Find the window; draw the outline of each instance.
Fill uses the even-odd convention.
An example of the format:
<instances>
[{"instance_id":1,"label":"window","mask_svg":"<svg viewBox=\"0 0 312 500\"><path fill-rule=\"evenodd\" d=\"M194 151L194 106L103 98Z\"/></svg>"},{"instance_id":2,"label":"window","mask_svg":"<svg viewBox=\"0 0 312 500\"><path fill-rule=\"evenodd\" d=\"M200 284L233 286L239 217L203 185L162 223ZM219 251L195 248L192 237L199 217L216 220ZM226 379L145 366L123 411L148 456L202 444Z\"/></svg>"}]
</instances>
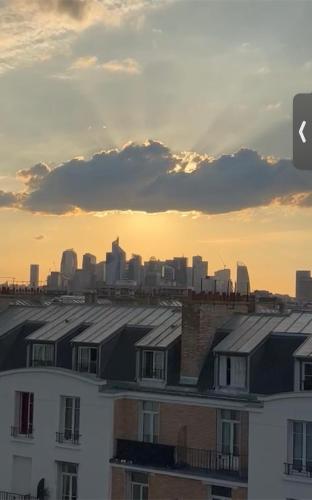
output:
<instances>
[{"instance_id":1,"label":"window","mask_svg":"<svg viewBox=\"0 0 312 500\"><path fill-rule=\"evenodd\" d=\"M134 472L130 474L130 495L131 500L148 500L148 475L143 473L135 472Z\"/></svg>"},{"instance_id":2,"label":"window","mask_svg":"<svg viewBox=\"0 0 312 500\"><path fill-rule=\"evenodd\" d=\"M78 444L80 435L79 436L80 418L80 397L61 397L61 414L60 431L57 435L57 442L70 442L73 444Z\"/></svg>"},{"instance_id":3,"label":"window","mask_svg":"<svg viewBox=\"0 0 312 500\"><path fill-rule=\"evenodd\" d=\"M94 373L94 375L97 371L97 348L85 347L79 347L78 352L78 371L83 372Z\"/></svg>"},{"instance_id":4,"label":"window","mask_svg":"<svg viewBox=\"0 0 312 500\"><path fill-rule=\"evenodd\" d=\"M159 427L159 404L154 402L148 401L143 401L142 404L141 427L140 433L142 441L147 442L154 443L158 443Z\"/></svg>"},{"instance_id":5,"label":"window","mask_svg":"<svg viewBox=\"0 0 312 500\"><path fill-rule=\"evenodd\" d=\"M33 431L33 417L34 401L34 397L33 393L27 392L16 392L16 406L15 425L12 429L12 436L21 435L27 437L32 437Z\"/></svg>"},{"instance_id":6,"label":"window","mask_svg":"<svg viewBox=\"0 0 312 500\"><path fill-rule=\"evenodd\" d=\"M219 385L222 387L230 387L235 388L242 389L246 387L246 358L237 356L220 356L219 361Z\"/></svg>"},{"instance_id":7,"label":"window","mask_svg":"<svg viewBox=\"0 0 312 500\"><path fill-rule=\"evenodd\" d=\"M214 500L230 500L232 497L232 492L231 488L229 488L221 486L214 486L214 484L211 488L211 499Z\"/></svg>"},{"instance_id":8,"label":"window","mask_svg":"<svg viewBox=\"0 0 312 500\"><path fill-rule=\"evenodd\" d=\"M220 450L223 455L228 455L239 456L239 414L237 411L229 410L221 410L220 421Z\"/></svg>"},{"instance_id":9,"label":"window","mask_svg":"<svg viewBox=\"0 0 312 500\"><path fill-rule=\"evenodd\" d=\"M302 390L312 390L312 362L304 362L302 365L302 382L301 386Z\"/></svg>"},{"instance_id":10,"label":"window","mask_svg":"<svg viewBox=\"0 0 312 500\"><path fill-rule=\"evenodd\" d=\"M77 493L78 471L78 465L73 463L60 462L58 463L59 473L59 493L58 498L61 500L77 500Z\"/></svg>"},{"instance_id":11,"label":"window","mask_svg":"<svg viewBox=\"0 0 312 500\"><path fill-rule=\"evenodd\" d=\"M305 473L306 472L312 473L312 422L293 421L292 424L292 467L293 471L301 472Z\"/></svg>"},{"instance_id":12,"label":"window","mask_svg":"<svg viewBox=\"0 0 312 500\"><path fill-rule=\"evenodd\" d=\"M33 344L32 349L32 367L47 366L53 366L54 364L54 345L52 344Z\"/></svg>"},{"instance_id":13,"label":"window","mask_svg":"<svg viewBox=\"0 0 312 500\"><path fill-rule=\"evenodd\" d=\"M165 359L163 351L143 351L143 363L142 378L155 379L162 380L165 378L164 361Z\"/></svg>"}]
</instances>

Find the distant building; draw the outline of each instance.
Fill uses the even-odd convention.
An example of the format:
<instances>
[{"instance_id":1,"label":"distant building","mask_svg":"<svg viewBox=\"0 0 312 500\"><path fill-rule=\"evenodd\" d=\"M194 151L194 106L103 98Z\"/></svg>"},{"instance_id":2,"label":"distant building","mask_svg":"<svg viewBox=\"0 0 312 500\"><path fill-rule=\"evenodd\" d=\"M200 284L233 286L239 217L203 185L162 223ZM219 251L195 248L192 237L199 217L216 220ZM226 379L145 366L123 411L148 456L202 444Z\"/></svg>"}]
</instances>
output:
<instances>
[{"instance_id":1,"label":"distant building","mask_svg":"<svg viewBox=\"0 0 312 500\"><path fill-rule=\"evenodd\" d=\"M96 256L93 255L89 253L87 253L83 255L82 268L86 278L86 287L89 288L94 288L96 283Z\"/></svg>"},{"instance_id":2,"label":"distant building","mask_svg":"<svg viewBox=\"0 0 312 500\"><path fill-rule=\"evenodd\" d=\"M196 293L202 291L202 281L208 274L208 262L203 260L201 256L194 256L192 260L192 285Z\"/></svg>"},{"instance_id":3,"label":"distant building","mask_svg":"<svg viewBox=\"0 0 312 500\"><path fill-rule=\"evenodd\" d=\"M249 295L251 290L248 269L246 265L238 262L237 265L237 270L236 289L236 293L238 293L241 295Z\"/></svg>"},{"instance_id":4,"label":"distant building","mask_svg":"<svg viewBox=\"0 0 312 500\"><path fill-rule=\"evenodd\" d=\"M216 280L216 291L219 293L224 294L224 293L228 294L232 293L233 289L231 278L231 270L226 268L225 269L217 270L214 275Z\"/></svg>"},{"instance_id":5,"label":"distant building","mask_svg":"<svg viewBox=\"0 0 312 500\"><path fill-rule=\"evenodd\" d=\"M61 266L60 271L65 280L71 279L73 277L78 266L77 263L77 256L76 252L72 249L69 249L64 251L62 255Z\"/></svg>"},{"instance_id":6,"label":"distant building","mask_svg":"<svg viewBox=\"0 0 312 500\"><path fill-rule=\"evenodd\" d=\"M58 272L52 271L48 277L47 280L47 287L49 291L56 291L61 289L62 287L62 276L60 272Z\"/></svg>"},{"instance_id":7,"label":"distant building","mask_svg":"<svg viewBox=\"0 0 312 500\"><path fill-rule=\"evenodd\" d=\"M158 261L155 257L151 257L149 261L144 263L144 282L145 286L150 287L156 287L160 286L161 280L163 263L159 260Z\"/></svg>"},{"instance_id":8,"label":"distant building","mask_svg":"<svg viewBox=\"0 0 312 500\"><path fill-rule=\"evenodd\" d=\"M312 282L311 271L303 270L299 270L297 271L296 272L296 299L301 302L305 302L312 301Z\"/></svg>"},{"instance_id":9,"label":"distant building","mask_svg":"<svg viewBox=\"0 0 312 500\"><path fill-rule=\"evenodd\" d=\"M30 267L30 286L33 287L37 288L39 285L39 265L37 264L31 264Z\"/></svg>"},{"instance_id":10,"label":"distant building","mask_svg":"<svg viewBox=\"0 0 312 500\"><path fill-rule=\"evenodd\" d=\"M102 261L96 264L96 272L95 270L96 276L96 281L99 282L104 282L105 280L105 274L106 265L105 261Z\"/></svg>"},{"instance_id":11,"label":"distant building","mask_svg":"<svg viewBox=\"0 0 312 500\"><path fill-rule=\"evenodd\" d=\"M114 285L118 280L123 279L126 265L126 254L123 249L119 245L119 237L112 244L112 251L106 254L106 283L110 285Z\"/></svg>"},{"instance_id":12,"label":"distant building","mask_svg":"<svg viewBox=\"0 0 312 500\"><path fill-rule=\"evenodd\" d=\"M94 272L95 267L96 263L96 256L93 255L89 253L87 253L83 255L82 268L84 270Z\"/></svg>"},{"instance_id":13,"label":"distant building","mask_svg":"<svg viewBox=\"0 0 312 500\"><path fill-rule=\"evenodd\" d=\"M206 277L202 279L201 284L201 291L208 293L216 293L217 282L215 277L206 276Z\"/></svg>"},{"instance_id":14,"label":"distant building","mask_svg":"<svg viewBox=\"0 0 312 500\"><path fill-rule=\"evenodd\" d=\"M174 267L175 271L175 277L176 285L179 286L187 286L187 269L188 265L187 258L185 257L174 257L172 261L172 266Z\"/></svg>"},{"instance_id":15,"label":"distant building","mask_svg":"<svg viewBox=\"0 0 312 500\"><path fill-rule=\"evenodd\" d=\"M142 256L133 254L131 258L128 263L128 280L133 281L139 286L142 284L142 277L143 273L142 266Z\"/></svg>"}]
</instances>

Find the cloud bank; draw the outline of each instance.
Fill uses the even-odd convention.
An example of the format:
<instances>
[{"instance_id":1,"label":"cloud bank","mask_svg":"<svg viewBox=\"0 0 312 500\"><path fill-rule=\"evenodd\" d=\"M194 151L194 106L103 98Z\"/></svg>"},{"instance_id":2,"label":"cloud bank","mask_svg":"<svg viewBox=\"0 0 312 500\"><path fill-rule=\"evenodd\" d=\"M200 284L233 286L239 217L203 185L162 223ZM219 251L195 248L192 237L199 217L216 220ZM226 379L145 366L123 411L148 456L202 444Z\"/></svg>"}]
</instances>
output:
<instances>
[{"instance_id":1,"label":"cloud bank","mask_svg":"<svg viewBox=\"0 0 312 500\"><path fill-rule=\"evenodd\" d=\"M75 158L55 168L51 168L42 162L28 169L19 171L17 175L25 184L26 191L22 193L0 193L0 206L16 207L33 212L57 214L71 213L78 209L87 212L122 210L143 211L153 213L168 211L197 211L208 214L216 214L242 210L248 208L266 206L276 202L287 205L308 207L312 205L312 173L295 169L290 160L282 159L274 162L269 158L263 158L255 151L248 149L242 149L231 155L224 155L216 159L192 152L174 153L162 143L150 140L143 144L129 143L122 148L99 152L89 159Z\"/></svg>"}]
</instances>

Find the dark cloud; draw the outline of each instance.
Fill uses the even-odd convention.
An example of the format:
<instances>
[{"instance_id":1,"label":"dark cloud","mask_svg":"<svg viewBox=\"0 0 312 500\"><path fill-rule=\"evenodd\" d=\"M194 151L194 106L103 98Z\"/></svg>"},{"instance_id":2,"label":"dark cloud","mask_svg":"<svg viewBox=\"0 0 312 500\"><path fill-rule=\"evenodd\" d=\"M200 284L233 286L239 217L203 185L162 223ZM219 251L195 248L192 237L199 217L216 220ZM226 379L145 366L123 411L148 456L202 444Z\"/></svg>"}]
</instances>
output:
<instances>
[{"instance_id":1,"label":"dark cloud","mask_svg":"<svg viewBox=\"0 0 312 500\"><path fill-rule=\"evenodd\" d=\"M53 169L42 163L19 173L20 177L24 177L29 190L27 196L23 202L23 208L30 211L60 214L70 212L76 208L86 211L123 210L140 210L148 212L157 212L170 210L189 211L194 210L206 213L224 213L254 207L267 205L280 198L281 203L304 205L298 194L312 192L312 173L295 169L290 160L280 160L274 163L267 159L261 158L257 152L247 149L243 149L232 155L225 155L213 160L195 153L181 153L175 154L162 144L155 141L149 141L142 145L131 143L120 150L102 151L88 160L74 159Z\"/></svg>"},{"instance_id":2,"label":"dark cloud","mask_svg":"<svg viewBox=\"0 0 312 500\"><path fill-rule=\"evenodd\" d=\"M30 189L34 189L39 187L44 177L50 173L50 169L45 163L39 163L28 169L19 170L17 173L17 177L21 179Z\"/></svg>"},{"instance_id":3,"label":"dark cloud","mask_svg":"<svg viewBox=\"0 0 312 500\"><path fill-rule=\"evenodd\" d=\"M75 20L80 21L84 19L90 11L91 6L94 2L94 0L36 0L40 8L45 11L54 11L61 14L67 15Z\"/></svg>"},{"instance_id":4,"label":"dark cloud","mask_svg":"<svg viewBox=\"0 0 312 500\"><path fill-rule=\"evenodd\" d=\"M23 195L18 193L9 192L5 192L1 190L0 191L0 206L1 208L6 207L20 207L21 203L23 199Z\"/></svg>"}]
</instances>

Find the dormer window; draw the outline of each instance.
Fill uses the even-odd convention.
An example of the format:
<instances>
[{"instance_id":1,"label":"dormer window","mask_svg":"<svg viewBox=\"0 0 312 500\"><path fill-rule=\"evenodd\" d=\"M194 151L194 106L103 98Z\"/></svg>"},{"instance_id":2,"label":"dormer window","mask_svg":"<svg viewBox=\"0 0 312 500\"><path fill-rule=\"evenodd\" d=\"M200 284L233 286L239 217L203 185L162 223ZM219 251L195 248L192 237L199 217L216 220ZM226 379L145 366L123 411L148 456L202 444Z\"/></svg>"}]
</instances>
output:
<instances>
[{"instance_id":1,"label":"dormer window","mask_svg":"<svg viewBox=\"0 0 312 500\"><path fill-rule=\"evenodd\" d=\"M97 348L92 347L80 346L78 349L78 361L77 370L81 372L85 372L95 374L97 373L97 355L98 351Z\"/></svg>"},{"instance_id":2,"label":"dormer window","mask_svg":"<svg viewBox=\"0 0 312 500\"><path fill-rule=\"evenodd\" d=\"M54 361L54 345L46 343L38 343L32 345L32 351L31 366L35 367L54 366L55 362Z\"/></svg>"},{"instance_id":3,"label":"dormer window","mask_svg":"<svg viewBox=\"0 0 312 500\"><path fill-rule=\"evenodd\" d=\"M221 355L219 359L219 385L221 388L238 389L246 389L246 358L241 356L231 356Z\"/></svg>"},{"instance_id":4,"label":"dormer window","mask_svg":"<svg viewBox=\"0 0 312 500\"><path fill-rule=\"evenodd\" d=\"M302 390L312 390L312 362L303 362L302 365L302 373L301 386Z\"/></svg>"},{"instance_id":5,"label":"dormer window","mask_svg":"<svg viewBox=\"0 0 312 500\"><path fill-rule=\"evenodd\" d=\"M162 351L143 350L142 367L142 379L149 379L164 380L165 376L165 353Z\"/></svg>"}]
</instances>

